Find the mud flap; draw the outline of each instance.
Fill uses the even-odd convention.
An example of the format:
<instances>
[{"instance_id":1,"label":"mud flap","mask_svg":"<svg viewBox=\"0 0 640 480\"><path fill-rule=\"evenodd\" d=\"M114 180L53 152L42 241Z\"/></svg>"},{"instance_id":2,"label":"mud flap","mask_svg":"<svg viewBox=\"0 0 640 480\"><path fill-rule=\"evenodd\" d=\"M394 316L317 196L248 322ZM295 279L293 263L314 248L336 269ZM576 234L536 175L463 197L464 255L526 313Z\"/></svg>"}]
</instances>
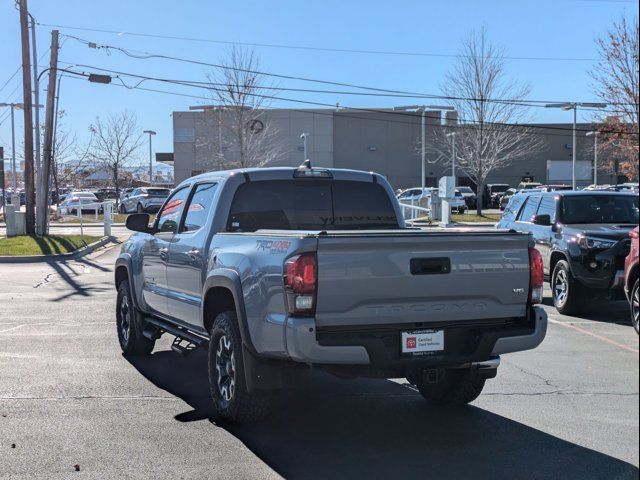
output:
<instances>
[{"instance_id":1,"label":"mud flap","mask_svg":"<svg viewBox=\"0 0 640 480\"><path fill-rule=\"evenodd\" d=\"M252 354L247 347L243 345L243 357L247 390L250 394L257 393L265 393L265 391L281 389L283 384L283 369L280 362L261 359Z\"/></svg>"}]
</instances>

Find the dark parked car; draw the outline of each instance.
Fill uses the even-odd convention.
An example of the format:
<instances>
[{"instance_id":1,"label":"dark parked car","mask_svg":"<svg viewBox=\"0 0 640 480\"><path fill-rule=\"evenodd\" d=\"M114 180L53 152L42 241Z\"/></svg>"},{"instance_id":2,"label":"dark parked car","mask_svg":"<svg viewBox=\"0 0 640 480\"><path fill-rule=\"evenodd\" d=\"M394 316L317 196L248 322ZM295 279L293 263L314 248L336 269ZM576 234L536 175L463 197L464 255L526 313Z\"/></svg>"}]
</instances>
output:
<instances>
[{"instance_id":1,"label":"dark parked car","mask_svg":"<svg viewBox=\"0 0 640 480\"><path fill-rule=\"evenodd\" d=\"M483 208L492 207L498 207L501 196L511 187L507 184L486 184L484 191L483 204Z\"/></svg>"},{"instance_id":2,"label":"dark parked car","mask_svg":"<svg viewBox=\"0 0 640 480\"><path fill-rule=\"evenodd\" d=\"M631 238L631 247L630 252L625 261L625 292L630 305L631 320L636 332L640 333L639 328L640 301L639 284L639 257L640 253L639 240L639 228L637 227L628 234Z\"/></svg>"},{"instance_id":3,"label":"dark parked car","mask_svg":"<svg viewBox=\"0 0 640 480\"><path fill-rule=\"evenodd\" d=\"M468 208L472 209L476 208L477 202L477 197L474 191L471 187L467 186L460 186L456 188L462 195Z\"/></svg>"},{"instance_id":4,"label":"dark parked car","mask_svg":"<svg viewBox=\"0 0 640 480\"><path fill-rule=\"evenodd\" d=\"M550 192L532 191L514 195L505 210L497 227L531 233L537 248L542 255L545 275L551 283L554 304L560 313L571 314L579 312L584 299L596 296L617 297L622 293L624 282L624 261L630 249L629 231L638 225L638 195L618 192L584 191L572 191Z\"/></svg>"}]
</instances>

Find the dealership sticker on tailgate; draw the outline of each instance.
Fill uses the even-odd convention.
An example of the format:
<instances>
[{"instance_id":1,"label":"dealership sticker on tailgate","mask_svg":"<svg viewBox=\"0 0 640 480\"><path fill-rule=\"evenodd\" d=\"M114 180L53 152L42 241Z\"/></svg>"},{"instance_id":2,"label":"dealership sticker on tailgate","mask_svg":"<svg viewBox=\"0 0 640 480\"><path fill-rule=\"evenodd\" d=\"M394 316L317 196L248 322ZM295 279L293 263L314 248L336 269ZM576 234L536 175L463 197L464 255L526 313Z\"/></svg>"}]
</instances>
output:
<instances>
[{"instance_id":1,"label":"dealership sticker on tailgate","mask_svg":"<svg viewBox=\"0 0 640 480\"><path fill-rule=\"evenodd\" d=\"M401 345L402 353L407 354L420 354L425 352L444 351L444 330L420 330L422 331L401 332Z\"/></svg>"}]
</instances>

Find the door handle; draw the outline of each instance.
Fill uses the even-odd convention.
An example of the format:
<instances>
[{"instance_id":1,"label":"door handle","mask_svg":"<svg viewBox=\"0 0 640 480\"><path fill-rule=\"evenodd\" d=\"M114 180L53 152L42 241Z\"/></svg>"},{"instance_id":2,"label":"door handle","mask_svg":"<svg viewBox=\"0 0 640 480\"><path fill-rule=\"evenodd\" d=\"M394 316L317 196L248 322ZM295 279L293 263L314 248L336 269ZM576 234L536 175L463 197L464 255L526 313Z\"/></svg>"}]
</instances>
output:
<instances>
[{"instance_id":1,"label":"door handle","mask_svg":"<svg viewBox=\"0 0 640 480\"><path fill-rule=\"evenodd\" d=\"M160 258L164 260L165 259L167 258L167 255L169 251L169 248L165 247L166 248L160 248L159 251Z\"/></svg>"},{"instance_id":2,"label":"door handle","mask_svg":"<svg viewBox=\"0 0 640 480\"><path fill-rule=\"evenodd\" d=\"M198 258L200 255L200 250L198 249L194 249L187 251L186 254L193 259Z\"/></svg>"}]
</instances>

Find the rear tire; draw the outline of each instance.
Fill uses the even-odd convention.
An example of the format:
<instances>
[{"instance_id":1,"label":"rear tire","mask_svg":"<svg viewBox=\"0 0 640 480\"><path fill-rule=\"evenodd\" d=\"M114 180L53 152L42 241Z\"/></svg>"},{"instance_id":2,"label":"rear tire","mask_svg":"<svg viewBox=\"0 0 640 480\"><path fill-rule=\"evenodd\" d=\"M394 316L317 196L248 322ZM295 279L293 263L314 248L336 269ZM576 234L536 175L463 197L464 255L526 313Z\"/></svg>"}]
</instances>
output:
<instances>
[{"instance_id":1,"label":"rear tire","mask_svg":"<svg viewBox=\"0 0 640 480\"><path fill-rule=\"evenodd\" d=\"M142 328L143 316L134 306L128 280L123 280L118 289L116 311L116 323L119 342L122 350L125 355L148 355L154 349L155 341L147 338L142 335Z\"/></svg>"},{"instance_id":2,"label":"rear tire","mask_svg":"<svg viewBox=\"0 0 640 480\"><path fill-rule=\"evenodd\" d=\"M219 314L216 318L211 330L208 357L208 374L211 395L219 415L228 423L252 423L264 418L268 411L269 397L262 395L250 394L247 389L246 375L243 356L243 346L235 311L227 311Z\"/></svg>"},{"instance_id":3,"label":"rear tire","mask_svg":"<svg viewBox=\"0 0 640 480\"><path fill-rule=\"evenodd\" d=\"M467 404L475 400L481 393L485 384L485 378L482 378L478 372L474 370L447 370L444 378L441 382L434 384L418 384L417 388L428 403L433 405L448 406L459 406Z\"/></svg>"},{"instance_id":4,"label":"rear tire","mask_svg":"<svg viewBox=\"0 0 640 480\"><path fill-rule=\"evenodd\" d=\"M123 204L120 204L119 209L119 213L124 214L126 214L127 213L126 209Z\"/></svg>"},{"instance_id":5,"label":"rear tire","mask_svg":"<svg viewBox=\"0 0 640 480\"><path fill-rule=\"evenodd\" d=\"M554 305L559 313L566 315L571 315L579 313L584 296L582 287L575 279L571 273L568 262L564 260L560 260L556 264L553 271L551 281L551 285Z\"/></svg>"},{"instance_id":6,"label":"rear tire","mask_svg":"<svg viewBox=\"0 0 640 480\"><path fill-rule=\"evenodd\" d=\"M640 333L639 328L640 296L640 280L637 279L631 291L630 300L630 304L631 320L633 326L637 333Z\"/></svg>"}]
</instances>

